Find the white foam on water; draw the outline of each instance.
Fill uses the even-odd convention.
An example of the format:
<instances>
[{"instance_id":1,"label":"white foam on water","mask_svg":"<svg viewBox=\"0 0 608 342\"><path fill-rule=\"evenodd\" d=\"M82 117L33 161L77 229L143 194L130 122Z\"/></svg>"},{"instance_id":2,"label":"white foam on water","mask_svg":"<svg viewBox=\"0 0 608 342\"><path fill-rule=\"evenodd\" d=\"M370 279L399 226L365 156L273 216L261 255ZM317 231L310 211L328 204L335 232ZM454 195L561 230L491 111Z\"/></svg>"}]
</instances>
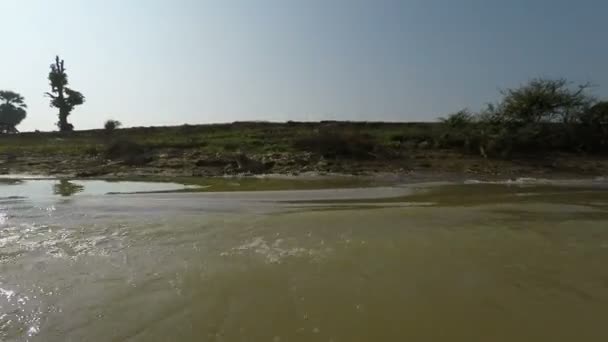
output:
<instances>
[{"instance_id":1,"label":"white foam on water","mask_svg":"<svg viewBox=\"0 0 608 342\"><path fill-rule=\"evenodd\" d=\"M322 251L298 247L281 247L285 244L283 239L277 239L271 242L266 241L263 237L256 237L238 246L233 248L228 251L221 253L221 256L238 256L252 253L260 255L269 263L281 263L285 258L294 257L315 257L320 255Z\"/></svg>"},{"instance_id":2,"label":"white foam on water","mask_svg":"<svg viewBox=\"0 0 608 342\"><path fill-rule=\"evenodd\" d=\"M45 175L22 174L3 174L5 175L0 175L0 179L19 180L25 179L26 180L47 180L56 179L56 177Z\"/></svg>"},{"instance_id":3,"label":"white foam on water","mask_svg":"<svg viewBox=\"0 0 608 342\"><path fill-rule=\"evenodd\" d=\"M0 258L25 253L42 253L55 258L74 258L87 255L108 256L117 251L123 249L128 235L123 227L105 227L96 234L84 237L79 230L43 225L20 224L16 225L0 228L0 249ZM90 230L94 231L95 227Z\"/></svg>"},{"instance_id":4,"label":"white foam on water","mask_svg":"<svg viewBox=\"0 0 608 342\"><path fill-rule=\"evenodd\" d=\"M40 326L42 314L39 305L41 303L32 302L29 296L18 294L16 291L0 287L0 341L11 340L18 340L24 333L28 337L32 337L36 335L40 332Z\"/></svg>"},{"instance_id":5,"label":"white foam on water","mask_svg":"<svg viewBox=\"0 0 608 342\"><path fill-rule=\"evenodd\" d=\"M5 298L9 301L11 301L12 298L15 294L15 292L11 290L7 290L3 288L0 288L0 296L6 297Z\"/></svg>"},{"instance_id":6,"label":"white foam on water","mask_svg":"<svg viewBox=\"0 0 608 342\"><path fill-rule=\"evenodd\" d=\"M464 181L464 184L490 184L511 185L515 185L538 184L552 184L558 181L552 180L539 178L521 177L520 178L514 179L502 180L496 181L480 180L472 179Z\"/></svg>"},{"instance_id":7,"label":"white foam on water","mask_svg":"<svg viewBox=\"0 0 608 342\"><path fill-rule=\"evenodd\" d=\"M544 178L522 177L514 179L500 180L481 180L473 179L465 180L463 184L468 184L472 185L479 184L487 184L510 185L544 185L567 186L594 185L608 185L608 178L602 177L598 177L591 179L548 179Z\"/></svg>"}]
</instances>

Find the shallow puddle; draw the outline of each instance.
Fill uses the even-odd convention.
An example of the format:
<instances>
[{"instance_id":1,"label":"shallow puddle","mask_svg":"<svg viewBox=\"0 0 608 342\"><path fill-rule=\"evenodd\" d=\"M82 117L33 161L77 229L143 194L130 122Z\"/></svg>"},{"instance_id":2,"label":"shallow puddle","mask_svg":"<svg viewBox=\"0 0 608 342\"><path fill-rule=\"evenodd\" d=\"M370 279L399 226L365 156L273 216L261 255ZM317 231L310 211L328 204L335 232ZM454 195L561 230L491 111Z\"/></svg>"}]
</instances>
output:
<instances>
[{"instance_id":1,"label":"shallow puddle","mask_svg":"<svg viewBox=\"0 0 608 342\"><path fill-rule=\"evenodd\" d=\"M75 180L53 179L2 179L0 182L0 198L18 197L31 198L35 198L55 196L66 197L81 195L101 195L121 193L133 193L156 192L177 191L195 187L175 183L145 182L106 181L100 180Z\"/></svg>"}]
</instances>

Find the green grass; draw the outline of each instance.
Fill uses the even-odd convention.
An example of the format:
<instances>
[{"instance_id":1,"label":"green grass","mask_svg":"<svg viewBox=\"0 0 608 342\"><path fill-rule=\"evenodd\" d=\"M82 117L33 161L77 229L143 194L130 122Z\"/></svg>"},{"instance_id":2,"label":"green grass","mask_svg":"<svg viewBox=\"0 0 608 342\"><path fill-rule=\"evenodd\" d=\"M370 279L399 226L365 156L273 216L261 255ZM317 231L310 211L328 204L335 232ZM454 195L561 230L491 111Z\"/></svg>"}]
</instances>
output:
<instances>
[{"instance_id":1,"label":"green grass","mask_svg":"<svg viewBox=\"0 0 608 342\"><path fill-rule=\"evenodd\" d=\"M435 139L442 126L437 123L388 123L354 122L296 123L272 123L238 122L233 124L190 125L167 127L147 127L120 129L109 134L103 130L77 131L65 134L56 132L28 133L9 135L0 135L0 153L9 154L22 154L26 153L39 154L60 154L75 155L84 154L93 148L102 148L111 140L126 138L150 149L170 148L196 150L209 153L242 151L248 153L291 152L294 148L294 142L299 138L310 136L321 130L338 133L352 132L371 136L376 144L387 147L393 146L401 140L425 141Z\"/></svg>"}]
</instances>

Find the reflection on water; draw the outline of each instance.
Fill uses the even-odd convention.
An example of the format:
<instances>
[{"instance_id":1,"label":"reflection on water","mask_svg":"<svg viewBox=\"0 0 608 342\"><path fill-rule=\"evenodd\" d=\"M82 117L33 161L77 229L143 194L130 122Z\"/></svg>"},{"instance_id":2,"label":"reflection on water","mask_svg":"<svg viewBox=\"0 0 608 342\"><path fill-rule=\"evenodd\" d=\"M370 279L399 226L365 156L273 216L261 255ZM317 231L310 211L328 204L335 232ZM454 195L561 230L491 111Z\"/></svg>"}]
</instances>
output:
<instances>
[{"instance_id":1,"label":"reflection on water","mask_svg":"<svg viewBox=\"0 0 608 342\"><path fill-rule=\"evenodd\" d=\"M52 201L30 194L14 199L18 185L7 185L0 199L0 341L462 341L605 341L608 337L604 324L608 313L608 193L594 188L481 185L442 187L412 194L409 189L233 194L157 194L118 196L82 195L88 191L86 187L69 201ZM344 201L344 197L371 196L391 193L397 199Z\"/></svg>"},{"instance_id":2,"label":"reflection on water","mask_svg":"<svg viewBox=\"0 0 608 342\"><path fill-rule=\"evenodd\" d=\"M81 192L85 189L83 185L76 184L67 180L59 180L53 187L53 192L55 195L59 195L63 197L68 197L80 192Z\"/></svg>"},{"instance_id":3,"label":"reflection on water","mask_svg":"<svg viewBox=\"0 0 608 342\"><path fill-rule=\"evenodd\" d=\"M15 197L38 198L53 196L70 197L76 195L98 195L124 193L137 193L154 192L175 191L189 188L190 187L174 183L132 182L117 181L87 180L45 179L24 179L20 180L12 179L0 179L0 198Z\"/></svg>"}]
</instances>

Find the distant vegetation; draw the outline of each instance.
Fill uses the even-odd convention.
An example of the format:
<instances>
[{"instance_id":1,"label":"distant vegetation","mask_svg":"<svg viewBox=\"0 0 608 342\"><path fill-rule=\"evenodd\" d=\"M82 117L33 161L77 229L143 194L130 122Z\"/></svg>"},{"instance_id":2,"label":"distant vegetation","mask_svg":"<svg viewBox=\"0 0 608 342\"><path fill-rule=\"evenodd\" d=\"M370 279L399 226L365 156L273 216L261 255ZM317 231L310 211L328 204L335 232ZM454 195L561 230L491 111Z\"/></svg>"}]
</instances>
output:
<instances>
[{"instance_id":1,"label":"distant vegetation","mask_svg":"<svg viewBox=\"0 0 608 342\"><path fill-rule=\"evenodd\" d=\"M442 165L447 169L458 168L461 159L471 158L470 172L481 169L478 156L496 161L508 159L527 159L551 167L550 154L571 153L600 154L608 152L608 102L598 100L589 94L590 84L574 85L563 79L535 79L517 88L502 91L500 100L477 112L462 110L433 123L345 122L334 121L273 123L263 122L236 122L231 124L189 125L170 127L140 127L121 129L120 120L107 120L101 130L64 132L74 129L67 119L74 107L84 103L84 95L69 88L63 61L57 57L49 75L52 88L51 104L59 110L59 133L24 133L3 136L0 140L0 154L13 161L19 156L46 160L44 167L54 168L58 165L51 158L68 162L64 157L72 156L79 168L88 168L92 165L120 165L179 170L190 168L195 172L201 168L221 168L217 173L250 170L274 171L307 169L341 171L356 167L374 170L390 168L401 170L414 165L425 168ZM0 131L6 133L16 132L16 126L26 116L24 98L14 92L4 91L0 93ZM37 164L23 159L23 168Z\"/></svg>"},{"instance_id":2,"label":"distant vegetation","mask_svg":"<svg viewBox=\"0 0 608 342\"><path fill-rule=\"evenodd\" d=\"M574 87L566 80L535 79L519 88L503 91L501 100L495 104L490 104L478 114L463 110L453 114L442 120L445 126L445 131L437 142L440 147L462 149L469 152L478 152L485 156L508 157L514 154L524 154L546 152L586 152L593 153L606 152L608 147L608 103L599 101L587 93L590 85L586 84Z\"/></svg>"},{"instance_id":3,"label":"distant vegetation","mask_svg":"<svg viewBox=\"0 0 608 342\"><path fill-rule=\"evenodd\" d=\"M407 146L409 141L398 142L403 137L415 141L417 146L420 142L429 141L432 146L434 137L440 137L441 123L385 123L363 122L302 122L280 123L256 122L236 122L226 124L192 125L165 127L139 127L116 129L109 138L105 129L73 131L68 136L58 132L38 133L31 132L14 135L6 135L0 138L0 153L39 152L45 154L66 154L71 155L90 154L94 151L105 151L108 146L118 143L109 155L125 154L123 151L138 151L134 144L124 149L118 146L133 142L147 151L172 150L191 150L212 154L218 153L222 154L233 153L259 154L279 152L307 152L323 155L328 158L349 158L376 159L375 153L388 149L398 150Z\"/></svg>"},{"instance_id":4,"label":"distant vegetation","mask_svg":"<svg viewBox=\"0 0 608 342\"><path fill-rule=\"evenodd\" d=\"M122 125L122 123L120 121L111 119L109 120L107 120L104 124L104 129L109 133L121 127Z\"/></svg>"},{"instance_id":5,"label":"distant vegetation","mask_svg":"<svg viewBox=\"0 0 608 342\"><path fill-rule=\"evenodd\" d=\"M16 126L20 124L25 118L27 114L26 110L27 106L23 97L19 94L12 91L5 91L0 91L0 133L14 133L18 132Z\"/></svg>"},{"instance_id":6,"label":"distant vegetation","mask_svg":"<svg viewBox=\"0 0 608 342\"><path fill-rule=\"evenodd\" d=\"M57 56L54 63L49 66L51 70L48 77L52 91L45 94L51 98L51 106L57 108L59 111L59 120L57 124L58 127L61 132L72 131L74 129L73 125L68 122L68 117L76 106L81 105L85 102L85 97L79 92L68 87L68 78L64 64L64 61Z\"/></svg>"}]
</instances>

